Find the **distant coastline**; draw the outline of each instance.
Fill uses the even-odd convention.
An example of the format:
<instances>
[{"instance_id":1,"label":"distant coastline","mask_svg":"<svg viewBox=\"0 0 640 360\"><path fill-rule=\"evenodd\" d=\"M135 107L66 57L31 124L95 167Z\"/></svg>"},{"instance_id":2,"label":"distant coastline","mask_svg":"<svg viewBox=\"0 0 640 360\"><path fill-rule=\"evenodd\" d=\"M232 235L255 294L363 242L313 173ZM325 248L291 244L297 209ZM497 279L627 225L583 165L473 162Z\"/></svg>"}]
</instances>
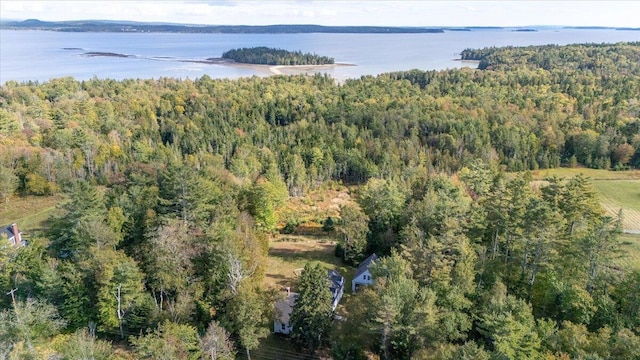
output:
<instances>
[{"instance_id":1,"label":"distant coastline","mask_svg":"<svg viewBox=\"0 0 640 360\"><path fill-rule=\"evenodd\" d=\"M554 26L538 25L516 26L459 26L451 27L443 26L439 27L425 26L410 27L394 26L329 26L309 24L247 25L218 25L155 23L130 21L100 20L43 21L37 19L19 20L6 20L0 19L0 29L9 30L36 30L62 32L107 32L130 33L208 33L231 34L289 34L312 33L371 34L417 34L432 33L485 31L490 30L498 31L502 30L518 32L533 32L545 30L604 30L639 31L640 27L612 27L590 26Z\"/></svg>"},{"instance_id":2,"label":"distant coastline","mask_svg":"<svg viewBox=\"0 0 640 360\"><path fill-rule=\"evenodd\" d=\"M114 32L137 33L213 33L236 34L283 34L306 33L359 33L382 34L399 34L444 33L446 29L438 27L396 27L374 26L334 26L312 25L201 25L175 24L163 24L139 22L127 22L94 20L62 21L51 22L34 19L30 19L22 21L4 21L0 23L0 29L19 30L37 30L67 32Z\"/></svg>"}]
</instances>

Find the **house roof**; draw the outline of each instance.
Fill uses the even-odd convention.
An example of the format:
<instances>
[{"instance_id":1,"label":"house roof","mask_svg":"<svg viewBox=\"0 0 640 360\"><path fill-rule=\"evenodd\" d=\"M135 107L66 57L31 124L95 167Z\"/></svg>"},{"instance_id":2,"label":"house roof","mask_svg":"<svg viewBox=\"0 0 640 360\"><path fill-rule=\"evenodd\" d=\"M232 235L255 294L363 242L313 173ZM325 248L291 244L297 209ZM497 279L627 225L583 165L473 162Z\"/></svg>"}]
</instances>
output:
<instances>
[{"instance_id":1,"label":"house roof","mask_svg":"<svg viewBox=\"0 0 640 360\"><path fill-rule=\"evenodd\" d=\"M15 237L15 235L13 232L13 224L9 224L11 225L6 225L1 227L0 230L0 236L1 238L3 234L7 236L7 239L10 239Z\"/></svg>"},{"instance_id":2,"label":"house roof","mask_svg":"<svg viewBox=\"0 0 640 360\"><path fill-rule=\"evenodd\" d=\"M360 264L357 269L355 273L354 278L356 278L368 270L369 266L378 259L378 256L374 253L368 257L363 261Z\"/></svg>"},{"instance_id":3,"label":"house roof","mask_svg":"<svg viewBox=\"0 0 640 360\"><path fill-rule=\"evenodd\" d=\"M328 270L328 276L331 283L329 288L339 288L343 286L344 282L344 277L336 271L334 270Z\"/></svg>"},{"instance_id":4,"label":"house roof","mask_svg":"<svg viewBox=\"0 0 640 360\"><path fill-rule=\"evenodd\" d=\"M298 293L291 292L286 298L278 300L275 305L276 309L276 320L277 320L284 324L288 324L290 319L290 315L293 309L293 307L298 296Z\"/></svg>"}]
</instances>

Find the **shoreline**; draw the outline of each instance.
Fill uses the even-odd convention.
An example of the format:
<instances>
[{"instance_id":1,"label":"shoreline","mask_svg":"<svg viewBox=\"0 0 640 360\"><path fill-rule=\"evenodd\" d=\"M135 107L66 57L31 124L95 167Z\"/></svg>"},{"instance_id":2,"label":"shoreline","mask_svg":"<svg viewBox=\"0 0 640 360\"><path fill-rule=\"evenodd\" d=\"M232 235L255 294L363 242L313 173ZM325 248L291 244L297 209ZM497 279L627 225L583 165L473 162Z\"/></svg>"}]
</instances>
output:
<instances>
[{"instance_id":1,"label":"shoreline","mask_svg":"<svg viewBox=\"0 0 640 360\"><path fill-rule=\"evenodd\" d=\"M458 61L464 63L473 63L478 64L482 61L478 60L469 60L457 59L453 59L454 61Z\"/></svg>"},{"instance_id":2,"label":"shoreline","mask_svg":"<svg viewBox=\"0 0 640 360\"><path fill-rule=\"evenodd\" d=\"M167 57L143 57L132 55L109 52L86 52L81 55L85 57L103 57L124 58L143 59L161 61L174 61L186 63L193 63L228 66L233 67L250 69L254 71L268 75L297 75L317 72L321 70L347 66L357 66L356 64L346 63L339 63L316 65L274 65L262 64L242 63L231 60L221 58L193 59L178 59ZM68 49L81 50L81 48L63 48L66 50Z\"/></svg>"},{"instance_id":3,"label":"shoreline","mask_svg":"<svg viewBox=\"0 0 640 360\"><path fill-rule=\"evenodd\" d=\"M205 60L181 60L187 62L200 63L216 65L222 65L226 66L251 69L257 72L267 73L273 75L294 75L305 74L325 69L329 69L337 67L350 66L357 66L356 64L346 63L339 63L316 65L274 65L262 64L242 63L220 58L209 58Z\"/></svg>"}]
</instances>

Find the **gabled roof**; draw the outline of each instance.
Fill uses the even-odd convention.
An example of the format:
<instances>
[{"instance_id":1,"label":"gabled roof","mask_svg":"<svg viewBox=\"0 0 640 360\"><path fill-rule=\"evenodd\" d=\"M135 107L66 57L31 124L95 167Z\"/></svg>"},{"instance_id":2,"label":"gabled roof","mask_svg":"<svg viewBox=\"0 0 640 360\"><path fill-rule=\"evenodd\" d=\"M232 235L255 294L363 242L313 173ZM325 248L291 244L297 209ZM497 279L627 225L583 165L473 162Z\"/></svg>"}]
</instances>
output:
<instances>
[{"instance_id":1,"label":"gabled roof","mask_svg":"<svg viewBox=\"0 0 640 360\"><path fill-rule=\"evenodd\" d=\"M330 288L339 288L343 286L344 281L344 277L334 270L328 270L328 275L330 282Z\"/></svg>"},{"instance_id":2,"label":"gabled roof","mask_svg":"<svg viewBox=\"0 0 640 360\"><path fill-rule=\"evenodd\" d=\"M368 270L369 266L378 259L378 256L374 253L368 257L363 261L360 264L357 269L355 273L354 278L356 278Z\"/></svg>"},{"instance_id":3,"label":"gabled roof","mask_svg":"<svg viewBox=\"0 0 640 360\"><path fill-rule=\"evenodd\" d=\"M276 308L276 319L280 321L280 323L287 324L289 323L290 315L295 304L298 294L291 291L286 298L277 301L275 306Z\"/></svg>"},{"instance_id":4,"label":"gabled roof","mask_svg":"<svg viewBox=\"0 0 640 360\"><path fill-rule=\"evenodd\" d=\"M0 230L0 236L1 238L3 234L6 235L7 239L10 239L15 237L15 235L13 232L13 227L11 223L10 225L6 225L1 227Z\"/></svg>"}]
</instances>

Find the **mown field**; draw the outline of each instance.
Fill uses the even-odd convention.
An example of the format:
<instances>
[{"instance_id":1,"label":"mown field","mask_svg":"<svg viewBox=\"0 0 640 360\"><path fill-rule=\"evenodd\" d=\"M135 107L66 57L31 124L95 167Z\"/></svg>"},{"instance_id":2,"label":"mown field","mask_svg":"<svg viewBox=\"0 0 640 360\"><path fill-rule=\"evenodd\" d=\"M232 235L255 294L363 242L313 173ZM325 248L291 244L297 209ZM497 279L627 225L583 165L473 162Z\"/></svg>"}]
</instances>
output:
<instances>
[{"instance_id":1,"label":"mown field","mask_svg":"<svg viewBox=\"0 0 640 360\"><path fill-rule=\"evenodd\" d=\"M60 202L64 200L64 197L60 195L54 196L27 196L23 197L15 196L11 197L8 202L0 204L0 225L7 225L13 223L17 223L21 231L28 236L46 229L48 219L59 210L57 206Z\"/></svg>"},{"instance_id":2,"label":"mown field","mask_svg":"<svg viewBox=\"0 0 640 360\"><path fill-rule=\"evenodd\" d=\"M640 271L640 234L622 234L619 238L621 245L621 250L620 257L615 261L621 268Z\"/></svg>"},{"instance_id":3,"label":"mown field","mask_svg":"<svg viewBox=\"0 0 640 360\"><path fill-rule=\"evenodd\" d=\"M616 216L621 208L623 212L623 227L628 230L640 230L640 170L622 171L612 171L581 168L577 169L561 168L536 171L532 172L534 180L542 180L547 177L555 175L559 177L568 178L581 174L589 178L599 196L602 205L609 215Z\"/></svg>"},{"instance_id":4,"label":"mown field","mask_svg":"<svg viewBox=\"0 0 640 360\"><path fill-rule=\"evenodd\" d=\"M600 196L602 205L609 214L617 214L621 208L623 212L623 225L625 229L632 230L636 230L640 231L640 179L638 180L593 180L594 187Z\"/></svg>"},{"instance_id":5,"label":"mown field","mask_svg":"<svg viewBox=\"0 0 640 360\"><path fill-rule=\"evenodd\" d=\"M276 289L283 290L287 287L295 287L296 278L307 262L317 263L328 269L335 269L344 275L349 270L341 264L341 260L334 255L335 243L334 239L328 235L308 235L279 235L270 243L269 256L266 267L265 278L265 283L268 287Z\"/></svg>"}]
</instances>

